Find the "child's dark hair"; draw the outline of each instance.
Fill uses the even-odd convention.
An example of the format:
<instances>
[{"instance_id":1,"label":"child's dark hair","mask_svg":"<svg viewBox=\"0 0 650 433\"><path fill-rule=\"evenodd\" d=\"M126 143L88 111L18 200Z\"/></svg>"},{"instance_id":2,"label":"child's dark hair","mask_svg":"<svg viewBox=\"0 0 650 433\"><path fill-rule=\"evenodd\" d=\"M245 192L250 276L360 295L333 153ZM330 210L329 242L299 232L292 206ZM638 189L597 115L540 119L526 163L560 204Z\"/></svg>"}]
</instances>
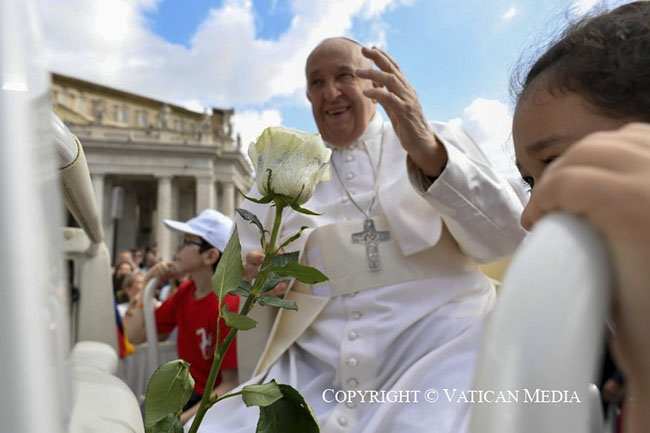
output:
<instances>
[{"instance_id":1,"label":"child's dark hair","mask_svg":"<svg viewBox=\"0 0 650 433\"><path fill-rule=\"evenodd\" d=\"M213 248L218 250L219 252L219 256L218 258L213 265L213 271L216 271L217 266L220 260L222 255L222 251L215 247L204 239L200 238L202 243L199 248L199 253L202 253Z\"/></svg>"},{"instance_id":2,"label":"child's dark hair","mask_svg":"<svg viewBox=\"0 0 650 433\"><path fill-rule=\"evenodd\" d=\"M619 7L609 12L594 16L588 16L572 24L565 30L560 39L553 43L533 65L514 91L518 103L533 83L541 76L548 80L548 89L551 93L576 92L599 110L601 114L615 118L650 121L650 1L636 1Z\"/></svg>"}]
</instances>

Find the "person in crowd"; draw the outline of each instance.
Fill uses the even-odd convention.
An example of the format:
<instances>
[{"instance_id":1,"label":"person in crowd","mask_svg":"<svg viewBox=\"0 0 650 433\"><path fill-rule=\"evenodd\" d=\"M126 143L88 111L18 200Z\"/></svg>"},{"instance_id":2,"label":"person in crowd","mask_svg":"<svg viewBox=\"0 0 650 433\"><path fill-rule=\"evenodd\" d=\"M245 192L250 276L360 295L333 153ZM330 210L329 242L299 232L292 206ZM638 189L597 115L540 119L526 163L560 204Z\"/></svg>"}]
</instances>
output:
<instances>
[{"instance_id":1,"label":"person in crowd","mask_svg":"<svg viewBox=\"0 0 650 433\"><path fill-rule=\"evenodd\" d=\"M144 257L144 250L141 248L133 248L131 251L133 258L133 262L135 267L137 268L141 268Z\"/></svg>"},{"instance_id":2,"label":"person in crowd","mask_svg":"<svg viewBox=\"0 0 650 433\"><path fill-rule=\"evenodd\" d=\"M224 357L213 391L206 389L206 384L213 361L217 338L216 334L218 325L221 341L230 332L223 319L218 320L220 306L218 297L212 289L211 279L232 231L233 223L231 219L215 210L206 209L196 217L184 222L165 220L165 226L183 234L182 247L179 251L174 262L159 262L148 271L145 277L145 285L152 277L162 281L187 273L191 277L181 284L176 293L170 297L156 310L155 317L158 333L164 337L177 328L178 356L190 364L189 371L195 381L195 387L192 395L184 409L181 419L184 423L197 411L200 400L205 392L212 392L221 396L236 386L238 381L237 371L236 340L234 340ZM136 296L130 303L125 318L125 324L129 338L134 343L143 343L146 339L141 296ZM227 295L223 302L231 312L238 312L239 300L237 296Z\"/></svg>"},{"instance_id":3,"label":"person in crowd","mask_svg":"<svg viewBox=\"0 0 650 433\"><path fill-rule=\"evenodd\" d=\"M142 269L146 272L147 271L155 266L159 261L159 259L156 254L153 250L150 249L145 252L143 263L142 261L141 265Z\"/></svg>"},{"instance_id":4,"label":"person in crowd","mask_svg":"<svg viewBox=\"0 0 650 433\"><path fill-rule=\"evenodd\" d=\"M117 262L114 269L112 278L113 288L113 293L115 297L118 291L122 288L123 281L126 276L134 271L134 265L129 261L123 261L121 262Z\"/></svg>"},{"instance_id":5,"label":"person in crowd","mask_svg":"<svg viewBox=\"0 0 650 433\"><path fill-rule=\"evenodd\" d=\"M128 262L132 264L131 265L135 267L134 261L133 260L133 256L131 252L132 251L127 250L126 251L122 251L118 253L116 259L116 263L124 262Z\"/></svg>"},{"instance_id":6,"label":"person in crowd","mask_svg":"<svg viewBox=\"0 0 650 433\"><path fill-rule=\"evenodd\" d=\"M532 188L532 196L522 216L522 224L529 229L546 214L553 211L565 211L582 217L599 231L609 248L614 269L613 307L611 313L613 323L612 348L626 379L626 388L623 427L627 433L645 432L650 424L650 331L650 231L648 223L650 219L650 1L637 1L595 16L589 16L569 26L561 37L546 50L529 69L517 93L517 103L513 121L513 138L517 163L522 176Z\"/></svg>"},{"instance_id":7,"label":"person in crowd","mask_svg":"<svg viewBox=\"0 0 650 433\"><path fill-rule=\"evenodd\" d=\"M116 296L118 301L118 310L122 318L123 318L128 308L129 303L134 301L140 296L144 288L145 274L142 272L137 270L124 277L121 290L117 292Z\"/></svg>"},{"instance_id":8,"label":"person in crowd","mask_svg":"<svg viewBox=\"0 0 650 433\"><path fill-rule=\"evenodd\" d=\"M289 248L303 249L307 264L320 268L331 280L313 287L295 283L286 295L297 302L298 312L281 311L251 384L275 379L299 390L314 410L324 431L375 432L411 431L462 432L467 424L467 406L439 401L434 407L422 400L408 404L362 404L359 400L340 402L322 396L325 390L418 390L469 387L482 324L494 302L494 287L473 262L490 262L510 255L525 235L518 221L523 206L515 189L522 186L519 180L512 185L492 169L476 144L461 130L442 123L429 123L424 119L416 94L395 62L378 48L368 49L348 38L330 38L317 45L306 60L307 95L319 133L332 150L333 181L318 184L312 198L304 206L323 215L308 216L288 210L284 217L279 238L286 238L304 226L317 227L308 238L303 237ZM253 432L256 421L240 400L228 399L221 408L208 411L201 432ZM237 220L248 277L253 278L263 258L256 228L242 220ZM375 255L367 254L367 245L351 243L352 235L363 231L382 238ZM266 206L247 203L243 206L257 215L269 228L273 212ZM377 101L384 107L390 120L385 122L374 107ZM260 197L256 187L249 195ZM371 70L374 61L380 71Z\"/></svg>"}]
</instances>

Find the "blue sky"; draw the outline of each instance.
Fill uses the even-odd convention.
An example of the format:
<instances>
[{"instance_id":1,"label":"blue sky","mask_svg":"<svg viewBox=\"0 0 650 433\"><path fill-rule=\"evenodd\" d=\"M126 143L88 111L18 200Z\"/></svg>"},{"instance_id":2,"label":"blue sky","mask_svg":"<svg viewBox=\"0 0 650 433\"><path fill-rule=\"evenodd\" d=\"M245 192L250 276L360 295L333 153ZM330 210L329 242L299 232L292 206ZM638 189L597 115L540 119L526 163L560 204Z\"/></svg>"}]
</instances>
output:
<instances>
[{"instance_id":1,"label":"blue sky","mask_svg":"<svg viewBox=\"0 0 650 433\"><path fill-rule=\"evenodd\" d=\"M52 70L185 106L198 111L212 106L236 109L235 128L245 142L254 139L263 127L281 123L294 128L313 131L315 127L305 95L303 69L305 56L325 36L347 35L364 43L380 45L394 57L418 92L425 115L432 120L449 120L462 124L492 155L507 144L510 125L508 82L513 69L522 55L529 57L571 19L595 7L608 7L621 2L614 0L286 0L36 0L43 22L49 64Z\"/></svg>"}]
</instances>

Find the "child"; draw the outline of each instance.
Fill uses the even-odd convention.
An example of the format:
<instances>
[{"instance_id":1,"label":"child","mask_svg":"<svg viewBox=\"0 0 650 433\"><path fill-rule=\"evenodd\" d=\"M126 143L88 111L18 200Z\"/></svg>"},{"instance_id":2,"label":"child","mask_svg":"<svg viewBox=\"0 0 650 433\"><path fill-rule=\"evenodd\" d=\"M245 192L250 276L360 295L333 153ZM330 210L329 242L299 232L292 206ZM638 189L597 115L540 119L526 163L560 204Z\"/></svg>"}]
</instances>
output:
<instances>
[{"instance_id":1,"label":"child","mask_svg":"<svg viewBox=\"0 0 650 433\"><path fill-rule=\"evenodd\" d=\"M119 303L118 308L121 317L124 318L130 302L140 295L145 286L145 274L140 271L135 271L123 277L122 288L117 292L116 297Z\"/></svg>"},{"instance_id":2,"label":"child","mask_svg":"<svg viewBox=\"0 0 650 433\"><path fill-rule=\"evenodd\" d=\"M522 223L529 228L547 212L561 210L582 216L598 229L608 244L615 269L615 283L612 316L615 328L613 348L628 380L629 390L624 423L627 433L646 431L650 421L650 340L647 333L650 328L650 227L650 112L650 2L641 1L628 4L596 17L589 17L569 27L561 39L552 45L530 69L519 93L513 123L513 137L518 166L524 180L534 187L532 197L522 217Z\"/></svg>"},{"instance_id":3,"label":"child","mask_svg":"<svg viewBox=\"0 0 650 433\"><path fill-rule=\"evenodd\" d=\"M168 334L178 327L178 357L190 363L190 372L195 381L194 391L182 414L181 421L184 423L196 413L201 398L205 390L207 380L213 360L215 347L219 301L211 286L211 280L221 255L229 239L233 226L231 219L215 210L205 209L200 215L185 222L165 220L165 224L170 228L183 234L182 247L175 256L175 262L159 262L148 271L145 277L146 281L154 277L162 281L187 273L191 277L179 286L177 292L166 300L156 311L157 331L162 335ZM237 386L237 365L235 339L225 354L213 393L222 395ZM130 303L125 322L130 340L137 344L146 340L140 298ZM224 302L232 312L238 312L238 297L227 295ZM222 319L219 324L221 341L225 338L229 331Z\"/></svg>"}]
</instances>

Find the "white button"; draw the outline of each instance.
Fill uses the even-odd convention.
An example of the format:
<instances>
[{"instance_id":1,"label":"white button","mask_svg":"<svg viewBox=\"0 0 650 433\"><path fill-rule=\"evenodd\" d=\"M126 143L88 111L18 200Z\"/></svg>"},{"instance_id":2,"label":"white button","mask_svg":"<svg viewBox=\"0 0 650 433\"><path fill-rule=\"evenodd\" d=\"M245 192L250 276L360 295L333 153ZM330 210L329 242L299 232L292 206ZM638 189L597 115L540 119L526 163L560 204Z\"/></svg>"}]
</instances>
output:
<instances>
[{"instance_id":1,"label":"white button","mask_svg":"<svg viewBox=\"0 0 650 433\"><path fill-rule=\"evenodd\" d=\"M358 364L358 360L355 358L349 358L347 362L348 366L352 367L356 367Z\"/></svg>"},{"instance_id":2,"label":"white button","mask_svg":"<svg viewBox=\"0 0 650 433\"><path fill-rule=\"evenodd\" d=\"M354 312L353 312L351 316L353 320L359 320L362 316L362 314L360 312L356 311Z\"/></svg>"},{"instance_id":3,"label":"white button","mask_svg":"<svg viewBox=\"0 0 650 433\"><path fill-rule=\"evenodd\" d=\"M350 162L354 160L354 157L351 155L347 155L345 158L345 160L346 162Z\"/></svg>"},{"instance_id":4,"label":"white button","mask_svg":"<svg viewBox=\"0 0 650 433\"><path fill-rule=\"evenodd\" d=\"M352 388L357 387L359 383L358 382L355 378L351 378L347 380L347 385Z\"/></svg>"},{"instance_id":5,"label":"white button","mask_svg":"<svg viewBox=\"0 0 650 433\"><path fill-rule=\"evenodd\" d=\"M348 337L350 341L356 340L359 336L358 332L352 331L350 333L349 331Z\"/></svg>"},{"instance_id":6,"label":"white button","mask_svg":"<svg viewBox=\"0 0 650 433\"><path fill-rule=\"evenodd\" d=\"M338 423L343 427L345 427L347 424L347 418L343 416L339 416L338 419Z\"/></svg>"},{"instance_id":7,"label":"white button","mask_svg":"<svg viewBox=\"0 0 650 433\"><path fill-rule=\"evenodd\" d=\"M351 409L357 408L356 407L356 403L352 401L348 401L346 404L347 407Z\"/></svg>"},{"instance_id":8,"label":"white button","mask_svg":"<svg viewBox=\"0 0 650 433\"><path fill-rule=\"evenodd\" d=\"M351 172L346 175L347 180L351 180L354 179L355 175L355 173Z\"/></svg>"},{"instance_id":9,"label":"white button","mask_svg":"<svg viewBox=\"0 0 650 433\"><path fill-rule=\"evenodd\" d=\"M340 203L346 203L350 200L349 199L347 196L343 196L345 197L342 197L340 201L342 202Z\"/></svg>"}]
</instances>

